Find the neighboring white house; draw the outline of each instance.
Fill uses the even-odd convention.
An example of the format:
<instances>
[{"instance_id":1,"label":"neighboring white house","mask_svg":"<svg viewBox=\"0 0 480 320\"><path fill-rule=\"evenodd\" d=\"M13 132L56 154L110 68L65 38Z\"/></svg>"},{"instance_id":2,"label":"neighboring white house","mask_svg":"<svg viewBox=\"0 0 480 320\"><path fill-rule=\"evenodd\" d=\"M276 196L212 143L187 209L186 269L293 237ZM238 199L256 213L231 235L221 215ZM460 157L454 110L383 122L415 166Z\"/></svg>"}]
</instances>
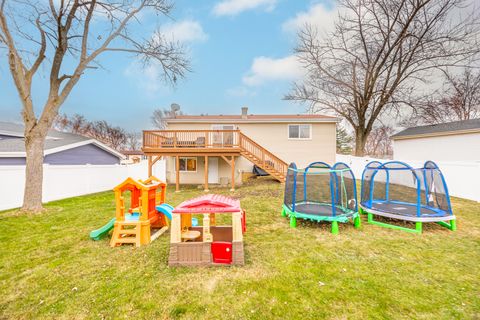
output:
<instances>
[{"instance_id":1,"label":"neighboring white house","mask_svg":"<svg viewBox=\"0 0 480 320\"><path fill-rule=\"evenodd\" d=\"M470 119L472 120L458 121L434 125L421 126L408 128L392 136L393 142L393 155L394 159L403 160L418 160L423 161L427 160L442 161L480 161L480 119Z\"/></svg>"}]
</instances>

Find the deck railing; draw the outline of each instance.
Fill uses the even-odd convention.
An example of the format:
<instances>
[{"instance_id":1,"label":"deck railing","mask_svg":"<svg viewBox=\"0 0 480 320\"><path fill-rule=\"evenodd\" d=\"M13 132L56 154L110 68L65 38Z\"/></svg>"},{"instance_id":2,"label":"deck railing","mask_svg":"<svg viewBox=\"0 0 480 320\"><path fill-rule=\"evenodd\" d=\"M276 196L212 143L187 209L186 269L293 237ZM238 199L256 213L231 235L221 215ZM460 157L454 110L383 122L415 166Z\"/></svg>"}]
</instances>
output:
<instances>
[{"instance_id":1,"label":"deck railing","mask_svg":"<svg viewBox=\"0 0 480 320\"><path fill-rule=\"evenodd\" d=\"M146 148L158 149L163 148L239 148L239 130L152 130L143 132L143 147Z\"/></svg>"}]
</instances>

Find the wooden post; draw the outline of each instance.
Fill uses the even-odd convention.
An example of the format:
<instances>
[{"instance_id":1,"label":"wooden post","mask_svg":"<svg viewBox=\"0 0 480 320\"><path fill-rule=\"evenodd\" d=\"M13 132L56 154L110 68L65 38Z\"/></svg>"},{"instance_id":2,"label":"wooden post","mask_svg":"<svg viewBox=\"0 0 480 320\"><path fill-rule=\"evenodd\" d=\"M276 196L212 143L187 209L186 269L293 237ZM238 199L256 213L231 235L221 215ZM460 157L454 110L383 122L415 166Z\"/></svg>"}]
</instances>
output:
<instances>
[{"instance_id":1,"label":"wooden post","mask_svg":"<svg viewBox=\"0 0 480 320\"><path fill-rule=\"evenodd\" d=\"M181 241L181 219L180 214L174 214L172 215L171 228L171 243L180 243Z\"/></svg>"},{"instance_id":2,"label":"wooden post","mask_svg":"<svg viewBox=\"0 0 480 320\"><path fill-rule=\"evenodd\" d=\"M179 162L179 157L177 154L176 159L176 192L179 192L180 191L179 186L180 179L179 172L180 160Z\"/></svg>"},{"instance_id":3,"label":"wooden post","mask_svg":"<svg viewBox=\"0 0 480 320\"><path fill-rule=\"evenodd\" d=\"M232 239L234 242L237 241L243 241L243 237L241 221L241 212L235 212L233 213L232 214L232 232L233 234Z\"/></svg>"},{"instance_id":4,"label":"wooden post","mask_svg":"<svg viewBox=\"0 0 480 320\"><path fill-rule=\"evenodd\" d=\"M206 154L205 159L205 170L204 168L205 174L204 172L205 176L205 184L204 191L207 192L209 191L208 186L208 157Z\"/></svg>"},{"instance_id":5,"label":"wooden post","mask_svg":"<svg viewBox=\"0 0 480 320\"><path fill-rule=\"evenodd\" d=\"M235 189L235 160L234 156L231 156L231 180L232 178L231 185L231 190L229 191L234 191Z\"/></svg>"},{"instance_id":6,"label":"wooden post","mask_svg":"<svg viewBox=\"0 0 480 320\"><path fill-rule=\"evenodd\" d=\"M152 160L152 156L149 155L148 158L148 177L152 176L152 165L153 167Z\"/></svg>"}]
</instances>

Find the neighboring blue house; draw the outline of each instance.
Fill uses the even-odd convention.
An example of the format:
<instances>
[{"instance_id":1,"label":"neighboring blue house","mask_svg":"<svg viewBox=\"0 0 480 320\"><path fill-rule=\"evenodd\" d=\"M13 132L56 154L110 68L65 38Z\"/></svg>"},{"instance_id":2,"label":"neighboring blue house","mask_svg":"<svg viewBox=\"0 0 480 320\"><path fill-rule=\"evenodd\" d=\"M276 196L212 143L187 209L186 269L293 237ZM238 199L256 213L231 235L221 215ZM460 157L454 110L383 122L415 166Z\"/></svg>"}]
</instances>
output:
<instances>
[{"instance_id":1,"label":"neighboring blue house","mask_svg":"<svg viewBox=\"0 0 480 320\"><path fill-rule=\"evenodd\" d=\"M54 130L50 130L45 142L44 153L44 163L52 165L83 165L87 164L98 165L104 165L119 164L124 157L122 154L105 145L94 139L76 134L61 132ZM20 124L5 122L0 122L0 165L25 165L26 159L24 141L24 126Z\"/></svg>"}]
</instances>

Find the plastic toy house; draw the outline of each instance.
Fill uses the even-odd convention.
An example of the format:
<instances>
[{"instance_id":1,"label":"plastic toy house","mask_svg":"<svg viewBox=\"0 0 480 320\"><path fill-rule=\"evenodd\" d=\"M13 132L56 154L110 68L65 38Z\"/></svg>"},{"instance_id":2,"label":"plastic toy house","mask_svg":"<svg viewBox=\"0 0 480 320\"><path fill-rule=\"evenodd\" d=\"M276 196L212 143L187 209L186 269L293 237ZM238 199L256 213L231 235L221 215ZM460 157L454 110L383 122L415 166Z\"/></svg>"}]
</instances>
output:
<instances>
[{"instance_id":1,"label":"plastic toy house","mask_svg":"<svg viewBox=\"0 0 480 320\"><path fill-rule=\"evenodd\" d=\"M171 238L169 261L169 266L217 265L215 264L236 265L244 265L243 234L246 230L245 211L241 209L239 200L234 199L219 195L214 195L210 194L189 200L182 203L172 211ZM232 214L232 226L216 226L215 214ZM203 214L203 222L201 226L192 226L192 214Z\"/></svg>"},{"instance_id":2,"label":"plastic toy house","mask_svg":"<svg viewBox=\"0 0 480 320\"><path fill-rule=\"evenodd\" d=\"M166 184L152 176L145 181L128 178L122 183L114 188L116 203L116 214L113 233L110 244L112 247L128 243L138 246L149 244L168 229L168 222L165 214L158 211L156 207L158 205L165 204ZM125 192L130 191L130 208L126 210ZM153 235L150 229L156 229Z\"/></svg>"}]
</instances>

